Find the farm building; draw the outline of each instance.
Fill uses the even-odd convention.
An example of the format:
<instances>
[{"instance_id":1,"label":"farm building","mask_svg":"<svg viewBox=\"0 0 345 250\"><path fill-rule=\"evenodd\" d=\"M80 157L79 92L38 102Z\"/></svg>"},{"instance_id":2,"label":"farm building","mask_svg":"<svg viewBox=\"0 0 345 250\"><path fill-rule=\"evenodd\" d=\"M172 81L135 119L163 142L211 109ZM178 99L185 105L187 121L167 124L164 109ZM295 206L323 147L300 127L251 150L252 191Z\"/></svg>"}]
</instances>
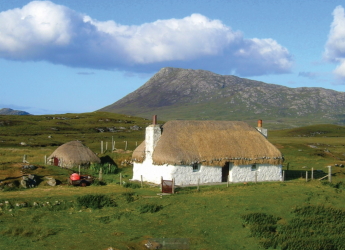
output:
<instances>
[{"instance_id":1,"label":"farm building","mask_svg":"<svg viewBox=\"0 0 345 250\"><path fill-rule=\"evenodd\" d=\"M259 123L257 130L246 123L238 121L185 121L181 120L169 121L162 127L155 122L155 117L153 124L146 128L145 141L139 145L133 153L132 157L133 163L133 180L141 180L159 184L162 178L166 180L171 180L174 178L176 185L185 185L201 183L210 183L225 182L229 177L229 182L276 181L282 181L282 166L283 158L281 152L266 139L267 134L267 130L262 128L262 123Z\"/></svg>"},{"instance_id":2,"label":"farm building","mask_svg":"<svg viewBox=\"0 0 345 250\"><path fill-rule=\"evenodd\" d=\"M84 165L89 165L92 163L99 163L101 162L97 155L79 141L72 141L64 144L59 147L46 159L54 165L68 168L72 168L73 166Z\"/></svg>"}]
</instances>

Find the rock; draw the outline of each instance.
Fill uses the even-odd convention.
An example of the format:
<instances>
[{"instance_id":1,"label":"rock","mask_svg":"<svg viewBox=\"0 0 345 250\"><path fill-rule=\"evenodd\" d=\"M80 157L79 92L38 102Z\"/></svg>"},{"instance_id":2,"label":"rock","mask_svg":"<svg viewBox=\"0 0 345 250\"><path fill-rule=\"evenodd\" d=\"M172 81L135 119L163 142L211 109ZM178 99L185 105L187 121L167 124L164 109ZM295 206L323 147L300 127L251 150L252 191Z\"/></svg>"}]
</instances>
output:
<instances>
[{"instance_id":1,"label":"rock","mask_svg":"<svg viewBox=\"0 0 345 250\"><path fill-rule=\"evenodd\" d=\"M33 170L37 169L37 167L33 165L23 165L22 167L23 171L25 169Z\"/></svg>"},{"instance_id":2,"label":"rock","mask_svg":"<svg viewBox=\"0 0 345 250\"><path fill-rule=\"evenodd\" d=\"M23 176L21 182L20 182L22 187L27 188L32 188L36 186L37 184L36 180L34 175L31 174L27 176Z\"/></svg>"},{"instance_id":3,"label":"rock","mask_svg":"<svg viewBox=\"0 0 345 250\"><path fill-rule=\"evenodd\" d=\"M46 183L51 186L56 186L57 182L56 184L56 179L55 179L52 177L44 177L48 180L47 181Z\"/></svg>"}]
</instances>

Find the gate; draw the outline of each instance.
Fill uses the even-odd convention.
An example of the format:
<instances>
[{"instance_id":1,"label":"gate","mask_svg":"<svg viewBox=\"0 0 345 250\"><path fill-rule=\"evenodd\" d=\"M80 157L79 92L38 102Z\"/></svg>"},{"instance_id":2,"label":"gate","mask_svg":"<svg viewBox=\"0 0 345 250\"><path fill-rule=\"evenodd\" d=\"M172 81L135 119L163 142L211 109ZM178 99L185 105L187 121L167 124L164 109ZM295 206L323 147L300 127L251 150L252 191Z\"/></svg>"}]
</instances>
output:
<instances>
[{"instance_id":1,"label":"gate","mask_svg":"<svg viewBox=\"0 0 345 250\"><path fill-rule=\"evenodd\" d=\"M161 179L161 185L162 193L174 193L174 180L165 180Z\"/></svg>"}]
</instances>

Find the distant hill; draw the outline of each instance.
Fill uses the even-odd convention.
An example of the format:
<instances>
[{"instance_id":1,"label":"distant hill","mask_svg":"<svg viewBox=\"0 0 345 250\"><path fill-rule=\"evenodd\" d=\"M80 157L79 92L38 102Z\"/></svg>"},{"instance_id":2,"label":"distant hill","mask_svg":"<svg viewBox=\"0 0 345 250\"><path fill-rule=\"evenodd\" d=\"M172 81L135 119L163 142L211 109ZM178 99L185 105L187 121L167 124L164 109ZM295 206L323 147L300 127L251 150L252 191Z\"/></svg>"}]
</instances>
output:
<instances>
[{"instance_id":1,"label":"distant hill","mask_svg":"<svg viewBox=\"0 0 345 250\"><path fill-rule=\"evenodd\" d=\"M163 68L141 87L118 101L101 109L103 111L139 116L149 118L154 114L158 115L160 120L181 119L234 120L255 121L262 118L273 127L281 128L324 123L345 124L345 93L322 88L293 88L251 80L230 75L221 75L203 70L197 70L173 68Z\"/></svg>"},{"instance_id":2,"label":"distant hill","mask_svg":"<svg viewBox=\"0 0 345 250\"><path fill-rule=\"evenodd\" d=\"M30 113L23 111L15 110L8 108L4 108L0 109L0 115L31 115Z\"/></svg>"}]
</instances>

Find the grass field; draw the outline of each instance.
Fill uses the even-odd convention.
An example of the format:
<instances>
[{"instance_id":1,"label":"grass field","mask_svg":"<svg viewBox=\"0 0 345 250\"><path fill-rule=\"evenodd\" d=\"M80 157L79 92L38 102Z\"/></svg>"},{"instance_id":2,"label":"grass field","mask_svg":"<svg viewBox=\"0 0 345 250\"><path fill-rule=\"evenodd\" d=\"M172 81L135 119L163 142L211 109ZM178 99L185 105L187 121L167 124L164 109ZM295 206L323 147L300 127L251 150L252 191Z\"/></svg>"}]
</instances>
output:
<instances>
[{"instance_id":1,"label":"grass field","mask_svg":"<svg viewBox=\"0 0 345 250\"><path fill-rule=\"evenodd\" d=\"M7 125L0 126L0 178L2 184L13 182L21 177L20 170L24 153L30 163L39 167L31 172L40 177L39 187L29 189L2 187L0 194L0 249L109 249L148 249L144 245L150 239L160 242L175 243L182 248L186 242L188 249L314 249L342 249L345 244L342 238L345 227L345 204L344 159L345 147L344 126L322 125L285 130L269 131L269 140L283 152L285 160L284 169L290 176L289 180L284 182L234 184L213 186L201 186L199 191L194 187L177 188L176 195L156 195L161 192L157 186L145 184L143 188L128 181L132 174L131 166L122 166L120 162L130 158L131 153L122 151L100 153L99 141L111 141L112 137L118 139L118 149L124 149L119 140L128 140L129 150L135 149L135 142L143 140L144 129L100 133L95 130L107 119L111 122L106 127L117 127L137 125L144 128L149 121L140 118L103 113L78 114L80 119L67 119L69 125L63 125L59 131L49 130L61 120L40 117L0 117L0 121ZM118 167L117 173L104 175L105 185L92 185L88 187L75 187L66 185L70 170L43 165L44 155L49 155L55 148L71 139L80 139L103 157L112 159ZM332 182L315 180L306 182L304 172L312 170L322 170L314 175L320 177L325 175L330 164L332 168ZM59 181L59 185L52 187L46 184L44 176L52 176ZM29 142L26 146L19 145L21 141ZM120 172L124 183L120 186ZM75 117L75 113L62 116ZM130 123L119 123L127 119Z\"/></svg>"}]
</instances>

